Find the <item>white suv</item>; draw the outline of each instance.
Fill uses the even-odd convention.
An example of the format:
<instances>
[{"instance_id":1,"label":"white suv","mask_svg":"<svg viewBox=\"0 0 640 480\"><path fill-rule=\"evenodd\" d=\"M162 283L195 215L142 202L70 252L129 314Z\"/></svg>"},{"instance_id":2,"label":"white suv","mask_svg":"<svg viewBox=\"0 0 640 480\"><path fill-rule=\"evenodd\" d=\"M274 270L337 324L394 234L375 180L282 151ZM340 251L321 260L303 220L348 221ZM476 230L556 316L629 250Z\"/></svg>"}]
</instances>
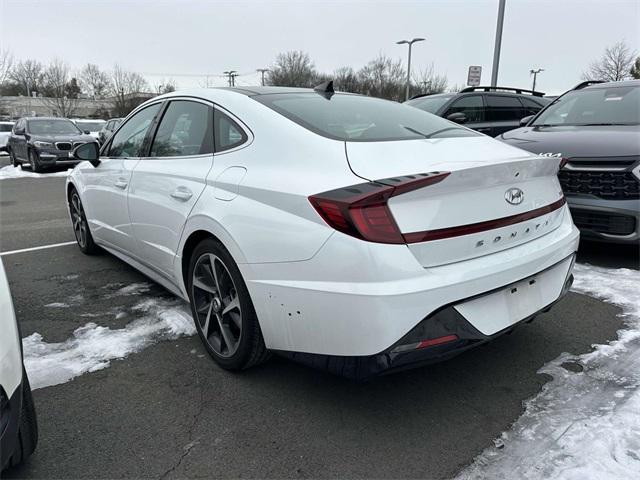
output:
<instances>
[{"instance_id":1,"label":"white suv","mask_svg":"<svg viewBox=\"0 0 640 480\"><path fill-rule=\"evenodd\" d=\"M23 366L22 357L21 340L8 285L2 262L0 260L0 471L22 462L33 453L36 447L38 435L36 417L32 395L28 379Z\"/></svg>"}]
</instances>

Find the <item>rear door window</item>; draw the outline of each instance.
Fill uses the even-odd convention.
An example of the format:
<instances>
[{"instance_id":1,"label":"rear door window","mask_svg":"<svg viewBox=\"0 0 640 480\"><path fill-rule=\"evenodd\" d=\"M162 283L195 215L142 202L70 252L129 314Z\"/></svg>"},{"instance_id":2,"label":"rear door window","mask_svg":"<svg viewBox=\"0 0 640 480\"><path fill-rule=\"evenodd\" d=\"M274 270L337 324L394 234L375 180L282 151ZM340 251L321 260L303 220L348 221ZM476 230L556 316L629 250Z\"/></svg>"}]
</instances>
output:
<instances>
[{"instance_id":1,"label":"rear door window","mask_svg":"<svg viewBox=\"0 0 640 480\"><path fill-rule=\"evenodd\" d=\"M515 121L519 120L525 116L523 107L518 98L514 96L502 95L487 95L485 98L487 102L487 113L486 115L487 121Z\"/></svg>"},{"instance_id":2,"label":"rear door window","mask_svg":"<svg viewBox=\"0 0 640 480\"><path fill-rule=\"evenodd\" d=\"M541 105L530 99L525 97L520 97L520 101L521 101L524 107L524 116L534 115L538 113L542 109L542 105Z\"/></svg>"},{"instance_id":3,"label":"rear door window","mask_svg":"<svg viewBox=\"0 0 640 480\"><path fill-rule=\"evenodd\" d=\"M205 154L213 152L212 107L199 102L181 100L171 101L160 122L152 144L150 157L165 157L184 156Z\"/></svg>"},{"instance_id":4,"label":"rear door window","mask_svg":"<svg viewBox=\"0 0 640 480\"><path fill-rule=\"evenodd\" d=\"M455 101L447 111L444 116L446 117L454 113L463 113L467 118L467 122L481 122L485 121L485 108L482 97L481 95L468 95L470 96L465 96Z\"/></svg>"}]
</instances>

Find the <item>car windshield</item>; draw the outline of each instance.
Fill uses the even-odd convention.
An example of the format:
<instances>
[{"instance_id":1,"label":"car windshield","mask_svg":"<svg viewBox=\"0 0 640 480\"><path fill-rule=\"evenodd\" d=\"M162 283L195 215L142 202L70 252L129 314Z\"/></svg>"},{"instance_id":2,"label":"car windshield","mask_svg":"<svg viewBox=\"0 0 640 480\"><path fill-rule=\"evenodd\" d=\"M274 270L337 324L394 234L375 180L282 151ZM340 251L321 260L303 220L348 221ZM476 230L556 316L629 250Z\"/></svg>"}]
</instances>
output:
<instances>
[{"instance_id":1,"label":"car windshield","mask_svg":"<svg viewBox=\"0 0 640 480\"><path fill-rule=\"evenodd\" d=\"M46 120L28 120L28 129L29 133L42 135L53 134L75 134L82 133L74 123L69 120L59 119L61 120L51 119Z\"/></svg>"},{"instance_id":2,"label":"car windshield","mask_svg":"<svg viewBox=\"0 0 640 480\"><path fill-rule=\"evenodd\" d=\"M13 127L13 124L4 123L0 123L0 132L11 132Z\"/></svg>"},{"instance_id":3,"label":"car windshield","mask_svg":"<svg viewBox=\"0 0 640 480\"><path fill-rule=\"evenodd\" d=\"M289 119L315 133L329 138L346 141L384 141L474 136L479 134L418 109L394 102L360 95L338 94L327 96L315 93L296 93L257 95L252 98L281 114Z\"/></svg>"},{"instance_id":4,"label":"car windshield","mask_svg":"<svg viewBox=\"0 0 640 480\"><path fill-rule=\"evenodd\" d=\"M76 124L81 130L86 131L96 132L100 130L101 130L105 123L106 122L99 121L101 122L95 121L75 121Z\"/></svg>"},{"instance_id":5,"label":"car windshield","mask_svg":"<svg viewBox=\"0 0 640 480\"><path fill-rule=\"evenodd\" d=\"M412 99L405 102L406 104L434 114L449 100L454 97L451 95L435 95L433 96L428 96Z\"/></svg>"},{"instance_id":6,"label":"car windshield","mask_svg":"<svg viewBox=\"0 0 640 480\"><path fill-rule=\"evenodd\" d=\"M570 92L558 99L551 105L534 121L533 126L554 126L565 125L569 126L602 125L640 125L640 86L616 86L607 88L590 88Z\"/></svg>"}]
</instances>

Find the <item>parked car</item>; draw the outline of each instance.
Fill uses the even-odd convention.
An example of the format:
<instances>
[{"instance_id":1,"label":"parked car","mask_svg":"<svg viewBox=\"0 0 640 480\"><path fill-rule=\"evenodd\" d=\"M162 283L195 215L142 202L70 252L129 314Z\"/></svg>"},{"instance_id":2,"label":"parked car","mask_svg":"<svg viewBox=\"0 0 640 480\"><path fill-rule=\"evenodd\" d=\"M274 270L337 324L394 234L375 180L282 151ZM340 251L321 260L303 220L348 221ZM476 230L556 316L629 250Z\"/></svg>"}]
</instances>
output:
<instances>
[{"instance_id":1,"label":"parked car","mask_svg":"<svg viewBox=\"0 0 640 480\"><path fill-rule=\"evenodd\" d=\"M9 288L2 261L0 260L0 411L0 471L20 463L27 459L35 450L38 438L38 432L36 414L28 377L23 366L21 339L18 325L15 316Z\"/></svg>"},{"instance_id":2,"label":"parked car","mask_svg":"<svg viewBox=\"0 0 640 480\"><path fill-rule=\"evenodd\" d=\"M640 243L640 80L620 82L585 82L560 97L535 116L522 119L523 127L500 136L499 140L535 153L563 157L567 163L559 173L559 178L575 222L585 238L618 243Z\"/></svg>"},{"instance_id":3,"label":"parked car","mask_svg":"<svg viewBox=\"0 0 640 480\"><path fill-rule=\"evenodd\" d=\"M100 119L71 119L78 127L81 130L86 134L90 134L93 138L99 141L99 133L104 126L106 122Z\"/></svg>"},{"instance_id":4,"label":"parked car","mask_svg":"<svg viewBox=\"0 0 640 480\"><path fill-rule=\"evenodd\" d=\"M361 378L398 368L443 359L492 339L543 312L568 291L579 234L570 217L557 177L559 164L508 145L415 108L380 99L333 92L331 83L312 89L269 87L188 90L155 97L130 113L99 152L93 143L76 148L74 155L83 160L67 178L67 197L77 244L87 254L103 247L191 303L196 329L208 352L224 369L241 370L263 361L270 351L347 376Z\"/></svg>"},{"instance_id":5,"label":"parked car","mask_svg":"<svg viewBox=\"0 0 640 480\"><path fill-rule=\"evenodd\" d=\"M7 143L7 147L13 166L29 163L35 172L40 172L46 168L58 165L74 165L79 162L70 155L73 148L79 145L89 142L96 142L91 135L83 133L73 122L67 119L51 117L24 117L17 121Z\"/></svg>"},{"instance_id":6,"label":"parked car","mask_svg":"<svg viewBox=\"0 0 640 480\"><path fill-rule=\"evenodd\" d=\"M6 149L8 139L13 128L14 122L8 121L0 121L0 153L5 154L7 153L7 147Z\"/></svg>"},{"instance_id":7,"label":"parked car","mask_svg":"<svg viewBox=\"0 0 640 480\"><path fill-rule=\"evenodd\" d=\"M122 120L122 118L114 118L107 120L101 129L98 134L98 140L101 145L108 139L119 124Z\"/></svg>"},{"instance_id":8,"label":"parked car","mask_svg":"<svg viewBox=\"0 0 640 480\"><path fill-rule=\"evenodd\" d=\"M493 137L505 132L519 127L520 119L525 116L535 114L550 102L541 92L515 88L479 86L466 88L457 93L448 93L428 95L418 95L404 103L464 125L477 131Z\"/></svg>"}]
</instances>

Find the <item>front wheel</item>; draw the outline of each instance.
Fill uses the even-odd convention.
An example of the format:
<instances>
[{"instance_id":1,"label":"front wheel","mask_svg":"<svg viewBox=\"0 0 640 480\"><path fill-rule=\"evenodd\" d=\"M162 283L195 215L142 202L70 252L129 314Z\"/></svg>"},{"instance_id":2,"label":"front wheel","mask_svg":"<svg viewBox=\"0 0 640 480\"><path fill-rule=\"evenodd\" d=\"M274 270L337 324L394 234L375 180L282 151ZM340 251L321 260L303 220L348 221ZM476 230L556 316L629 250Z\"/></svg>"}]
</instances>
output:
<instances>
[{"instance_id":1,"label":"front wheel","mask_svg":"<svg viewBox=\"0 0 640 480\"><path fill-rule=\"evenodd\" d=\"M263 362L268 358L269 353L265 346L258 320L246 285L236 264L224 246L214 239L204 239L195 249L190 260L188 276L188 288L193 316L198 333L208 353L223 368L229 370L242 370Z\"/></svg>"},{"instance_id":2,"label":"front wheel","mask_svg":"<svg viewBox=\"0 0 640 480\"><path fill-rule=\"evenodd\" d=\"M78 245L82 252L88 255L91 255L99 252L99 248L94 242L78 192L73 188L69 197L69 208L75 237Z\"/></svg>"},{"instance_id":3,"label":"front wheel","mask_svg":"<svg viewBox=\"0 0 640 480\"><path fill-rule=\"evenodd\" d=\"M20 163L17 159L17 158L13 152L14 151L10 149L9 151L9 155L11 162L12 166L17 168L20 164Z\"/></svg>"}]
</instances>

